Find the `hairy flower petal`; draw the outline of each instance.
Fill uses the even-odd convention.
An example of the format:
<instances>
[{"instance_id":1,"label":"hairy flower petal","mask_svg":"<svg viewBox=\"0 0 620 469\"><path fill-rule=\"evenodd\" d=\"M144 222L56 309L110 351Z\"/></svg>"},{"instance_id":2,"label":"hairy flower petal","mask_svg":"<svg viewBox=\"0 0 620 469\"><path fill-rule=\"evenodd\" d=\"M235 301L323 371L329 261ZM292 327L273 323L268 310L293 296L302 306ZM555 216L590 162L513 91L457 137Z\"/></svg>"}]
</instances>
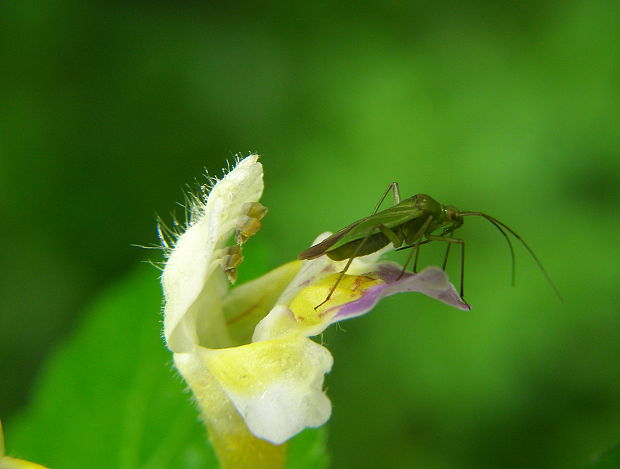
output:
<instances>
[{"instance_id":1,"label":"hairy flower petal","mask_svg":"<svg viewBox=\"0 0 620 469\"><path fill-rule=\"evenodd\" d=\"M205 332L201 338L209 343L203 345L214 346L224 346L227 338L220 299L228 286L224 273L220 267L223 248L232 234L240 217L244 216L243 209L246 203L259 201L263 191L262 165L258 161L258 155L250 155L238 163L234 169L214 185L205 204L193 208L197 213L189 228L180 236L166 264L162 277L162 283L166 300L164 315L164 334L169 348L176 352L187 352L199 343L200 333ZM200 332L196 327L200 323Z\"/></svg>"}]
</instances>

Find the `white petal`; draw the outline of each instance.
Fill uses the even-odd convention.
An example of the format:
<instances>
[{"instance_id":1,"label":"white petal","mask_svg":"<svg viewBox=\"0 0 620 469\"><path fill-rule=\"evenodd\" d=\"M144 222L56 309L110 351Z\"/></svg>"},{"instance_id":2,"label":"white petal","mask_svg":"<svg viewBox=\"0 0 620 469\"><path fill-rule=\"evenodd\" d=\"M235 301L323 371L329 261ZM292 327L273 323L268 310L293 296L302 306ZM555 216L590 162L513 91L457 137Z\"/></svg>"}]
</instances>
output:
<instances>
[{"instance_id":1,"label":"white petal","mask_svg":"<svg viewBox=\"0 0 620 469\"><path fill-rule=\"evenodd\" d=\"M302 261L294 261L283 265L253 280L247 282L230 290L223 303L223 308L233 345L239 345L251 342L256 326L272 309L278 298L297 273L302 265Z\"/></svg>"},{"instance_id":2,"label":"white petal","mask_svg":"<svg viewBox=\"0 0 620 469\"><path fill-rule=\"evenodd\" d=\"M200 348L200 352L210 372L218 381L237 410L244 419L249 429L255 436L275 444L281 444L305 428L320 426L328 420L331 414L331 403L322 390L324 374L330 371L333 361L330 352L320 345L304 337L289 337L258 342L234 348L213 350Z\"/></svg>"},{"instance_id":3,"label":"white petal","mask_svg":"<svg viewBox=\"0 0 620 469\"><path fill-rule=\"evenodd\" d=\"M259 342L298 333L300 328L292 312L287 305L277 305L257 324L252 338L252 342Z\"/></svg>"},{"instance_id":4,"label":"white petal","mask_svg":"<svg viewBox=\"0 0 620 469\"><path fill-rule=\"evenodd\" d=\"M230 237L242 212L245 203L259 201L263 191L262 166L258 161L258 155L250 155L238 163L234 169L214 185L204 206L195 207L199 213L187 231L180 236L166 264L162 277L162 281L166 303L164 313L164 334L169 348L176 352L188 352L201 341L212 347L221 346L217 341L227 337L221 311L221 298L228 287L222 271L219 266L222 248ZM196 323L200 323L200 330L197 329Z\"/></svg>"}]
</instances>

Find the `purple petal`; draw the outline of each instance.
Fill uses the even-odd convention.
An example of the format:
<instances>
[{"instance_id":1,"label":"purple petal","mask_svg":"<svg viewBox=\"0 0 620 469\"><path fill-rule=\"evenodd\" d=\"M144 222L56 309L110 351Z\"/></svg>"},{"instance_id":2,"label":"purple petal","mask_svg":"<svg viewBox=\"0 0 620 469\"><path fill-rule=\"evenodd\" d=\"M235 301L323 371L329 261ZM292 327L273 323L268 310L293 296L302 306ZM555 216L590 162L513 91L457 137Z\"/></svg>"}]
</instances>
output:
<instances>
[{"instance_id":1,"label":"purple petal","mask_svg":"<svg viewBox=\"0 0 620 469\"><path fill-rule=\"evenodd\" d=\"M448 277L444 271L436 267L429 267L416 274L406 272L399 280L398 278L403 268L397 264L389 262L379 263L376 274L386 283L374 286L365 291L363 295L357 300L343 305L331 321L335 322L359 316L370 310L382 298L401 292L419 292L462 310L467 311L472 308L461 299L453 285L449 281Z\"/></svg>"}]
</instances>

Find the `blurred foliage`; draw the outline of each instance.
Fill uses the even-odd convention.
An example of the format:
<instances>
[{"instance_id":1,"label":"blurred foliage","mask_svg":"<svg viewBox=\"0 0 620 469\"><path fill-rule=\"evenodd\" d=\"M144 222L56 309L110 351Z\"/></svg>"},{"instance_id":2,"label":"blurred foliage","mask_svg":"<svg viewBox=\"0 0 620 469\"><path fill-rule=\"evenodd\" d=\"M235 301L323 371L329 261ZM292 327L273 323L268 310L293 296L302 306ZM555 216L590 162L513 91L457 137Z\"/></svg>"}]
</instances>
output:
<instances>
[{"instance_id":1,"label":"blurred foliage","mask_svg":"<svg viewBox=\"0 0 620 469\"><path fill-rule=\"evenodd\" d=\"M616 445L615 447L604 453L595 459L589 467L588 465L588 469L615 469L620 467L620 445Z\"/></svg>"},{"instance_id":2,"label":"blurred foliage","mask_svg":"<svg viewBox=\"0 0 620 469\"><path fill-rule=\"evenodd\" d=\"M89 310L79 325L78 333L58 348L43 370L31 405L15 426L6 428L10 437L12 453L38 462L50 467L67 468L83 468L86 463L92 468L194 468L217 467L215 456L207 444L206 432L189 397L181 378L172 371L171 355L165 350L160 338L160 322L158 313L160 302L156 271L145 266L121 284L114 286Z\"/></svg>"},{"instance_id":3,"label":"blurred foliage","mask_svg":"<svg viewBox=\"0 0 620 469\"><path fill-rule=\"evenodd\" d=\"M210 5L200 2L69 0L0 3L0 126L0 209L5 227L1 232L0 312L0 416L7 418L33 396L33 379L48 354L74 332L80 312L93 293L150 255L130 245L155 243L154 212L166 216L182 198L179 189L207 168L214 175L236 151L263 153L267 186L263 201L271 210L251 250L271 268L295 256L321 231L337 229L368 213L389 181L399 180L404 195L423 192L464 209L485 211L509 224L533 246L566 298L559 303L526 253L519 250L516 288L511 288L509 256L500 235L483 220L468 219L460 234L467 240L466 297L475 308L467 315L407 294L384 301L371 315L328 332L324 338L336 357L327 385L335 406L329 435L334 467L410 467L411 460L426 468L582 467L593 455L617 443L620 433L620 293L617 288L620 187L620 59L617 53L620 3L610 0L546 2L335 2ZM422 264L438 263L442 253L430 246L422 251ZM102 344L101 355L114 354L110 344ZM458 273L456 255L450 262L450 272Z\"/></svg>"}]
</instances>

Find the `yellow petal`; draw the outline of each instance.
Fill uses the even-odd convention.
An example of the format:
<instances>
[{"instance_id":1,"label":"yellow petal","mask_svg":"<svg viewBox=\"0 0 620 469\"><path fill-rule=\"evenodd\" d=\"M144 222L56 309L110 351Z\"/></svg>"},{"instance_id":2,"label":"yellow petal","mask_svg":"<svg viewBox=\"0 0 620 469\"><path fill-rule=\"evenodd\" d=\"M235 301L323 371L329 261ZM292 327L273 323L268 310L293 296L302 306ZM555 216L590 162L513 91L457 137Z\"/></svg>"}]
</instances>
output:
<instances>
[{"instance_id":1,"label":"yellow petal","mask_svg":"<svg viewBox=\"0 0 620 469\"><path fill-rule=\"evenodd\" d=\"M0 421L0 469L48 469L41 465L31 462L6 456L5 455L4 438L2 424Z\"/></svg>"},{"instance_id":2,"label":"yellow petal","mask_svg":"<svg viewBox=\"0 0 620 469\"><path fill-rule=\"evenodd\" d=\"M24 460L7 457L0 457L0 469L47 469L47 468L38 464Z\"/></svg>"},{"instance_id":3,"label":"yellow petal","mask_svg":"<svg viewBox=\"0 0 620 469\"><path fill-rule=\"evenodd\" d=\"M302 336L289 336L225 349L214 349L198 348L195 354L175 354L175 363L192 389L209 424L218 428L217 433L237 433L236 423L227 417L232 413L241 415L251 433L257 437L277 445L283 443L306 427L317 427L326 422L331 414L331 403L322 390L324 374L330 371L333 361L329 350Z\"/></svg>"},{"instance_id":4,"label":"yellow petal","mask_svg":"<svg viewBox=\"0 0 620 469\"><path fill-rule=\"evenodd\" d=\"M382 280L363 275L345 275L334 291L330 299L318 308L314 309L325 300L336 282L340 274L331 274L312 284L296 289L296 295L291 298L288 306L278 305L257 325L253 338L254 342L290 335L303 335L308 337L317 335L324 331L332 322L333 317L338 313L338 307L359 299L365 291L375 285L382 283Z\"/></svg>"},{"instance_id":5,"label":"yellow petal","mask_svg":"<svg viewBox=\"0 0 620 469\"><path fill-rule=\"evenodd\" d=\"M243 284L231 290L224 300L223 307L229 334L233 345L246 344L250 342L257 323L265 317L273 307L278 298L300 269L302 261L294 261L283 265L258 278Z\"/></svg>"},{"instance_id":6,"label":"yellow petal","mask_svg":"<svg viewBox=\"0 0 620 469\"><path fill-rule=\"evenodd\" d=\"M320 426L328 420L331 413L331 403L322 390L324 374L330 371L333 360L328 350L303 336L290 336L281 338L258 342L235 348L214 350L200 350L209 369L220 383L237 410L244 419L251 432L256 436L276 444L281 444L305 428Z\"/></svg>"},{"instance_id":7,"label":"yellow petal","mask_svg":"<svg viewBox=\"0 0 620 469\"><path fill-rule=\"evenodd\" d=\"M257 438L252 434L226 394L218 381L210 372L201 356L197 354L174 354L175 364L192 390L208 429L209 437L214 448L222 469L283 469L286 455L286 444L278 446Z\"/></svg>"},{"instance_id":8,"label":"yellow petal","mask_svg":"<svg viewBox=\"0 0 620 469\"><path fill-rule=\"evenodd\" d=\"M344 275L333 292L329 300L325 301L341 274L332 274L318 282L305 288L294 298L289 307L297 321L307 326L313 326L324 323L328 325L332 317L337 311L336 307L356 300L361 297L364 291L373 286L384 282L378 279L366 276Z\"/></svg>"}]
</instances>

